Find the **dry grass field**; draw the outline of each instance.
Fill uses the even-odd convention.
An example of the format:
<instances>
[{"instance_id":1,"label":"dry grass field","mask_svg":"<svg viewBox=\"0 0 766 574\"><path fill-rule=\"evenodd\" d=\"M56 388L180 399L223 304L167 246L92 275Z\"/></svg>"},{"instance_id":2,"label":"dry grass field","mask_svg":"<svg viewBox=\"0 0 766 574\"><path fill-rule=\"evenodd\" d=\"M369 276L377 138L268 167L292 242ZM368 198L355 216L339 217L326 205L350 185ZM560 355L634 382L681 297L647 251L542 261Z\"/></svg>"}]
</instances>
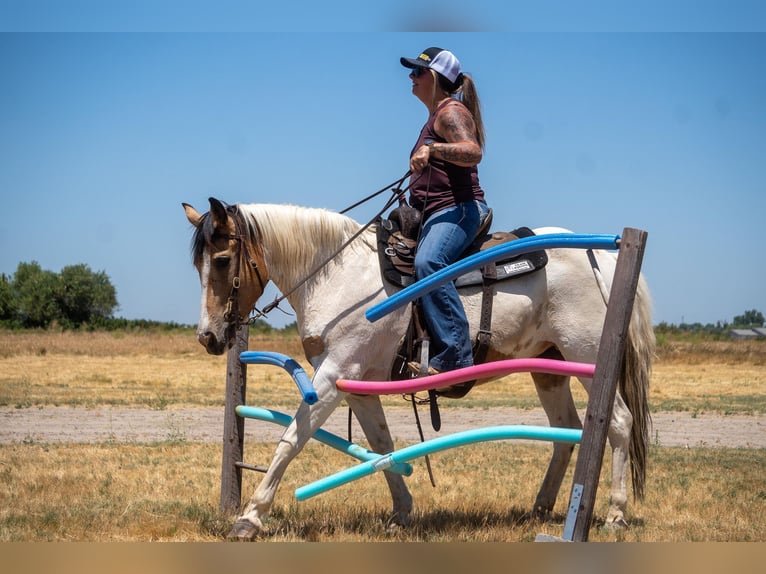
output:
<instances>
[{"instance_id":1,"label":"dry grass field","mask_svg":"<svg viewBox=\"0 0 766 574\"><path fill-rule=\"evenodd\" d=\"M0 446L0 541L216 541L225 537L230 518L219 514L220 445L189 442L181 436L155 443L54 444L25 441ZM383 526L391 503L382 480L369 477L302 503L296 502L291 492L298 486L348 465L346 457L318 444L309 446L288 470L261 541L530 541L540 532L561 536L573 467L569 472L552 523L524 521L547 464L549 446L491 443L432 456L438 487L432 488L422 463L408 480L417 505L411 529L388 530ZM114 406L168 409L222 406L226 358L208 356L190 333L0 333L0 409L37 409L43 417L47 406L64 406L91 409ZM650 453L647 496L643 502L629 501L630 529L617 533L601 527L607 504L608 460L604 465L591 541L766 541L766 453L764 449L674 448L653 444ZM762 415L766 410L766 341L685 343L661 341L653 374L650 399L653 411ZM534 409L538 403L529 377L515 375L475 390L459 405L489 408L500 405ZM259 369L248 371L248 402L274 408L294 409L297 396L291 381L278 369ZM294 337L251 338L250 349L279 351L300 360L300 345ZM247 443L246 459L266 462L274 444ZM261 475L248 473L242 490L249 495ZM578 403L584 404L584 393L573 384Z\"/></svg>"},{"instance_id":2,"label":"dry grass field","mask_svg":"<svg viewBox=\"0 0 766 574\"><path fill-rule=\"evenodd\" d=\"M122 333L9 333L0 331L0 406L24 408L35 406L139 406L158 409L223 405L226 358L209 356L197 342L192 332L126 334ZM652 410L734 413L766 413L766 341L669 342L660 345L653 371L650 399ZM445 402L444 406L479 407L508 406L532 408L540 405L528 374L515 374L495 383L478 387L461 401ZM294 387L282 370L268 368L248 370L248 395L260 405L291 408L295 405ZM301 346L296 336L251 336L249 349L280 352L295 358L311 373L309 365L303 360ZM572 384L578 406L584 406L588 399L579 384Z\"/></svg>"}]
</instances>

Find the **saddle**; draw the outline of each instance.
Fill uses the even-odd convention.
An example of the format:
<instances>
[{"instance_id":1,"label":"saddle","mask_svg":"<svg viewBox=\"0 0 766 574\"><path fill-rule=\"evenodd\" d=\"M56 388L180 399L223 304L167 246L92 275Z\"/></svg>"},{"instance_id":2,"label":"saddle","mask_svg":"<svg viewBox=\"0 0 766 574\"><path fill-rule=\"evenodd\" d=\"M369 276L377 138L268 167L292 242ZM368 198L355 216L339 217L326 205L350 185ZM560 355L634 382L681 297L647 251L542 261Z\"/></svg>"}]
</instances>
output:
<instances>
[{"instance_id":1,"label":"saddle","mask_svg":"<svg viewBox=\"0 0 766 574\"><path fill-rule=\"evenodd\" d=\"M391 212L386 219L380 218L377 223L377 233L378 249L381 272L386 281L397 287L403 288L415 282L414 263L421 218L419 211L403 203ZM485 360L491 337L491 321L494 292L493 286L498 282L505 281L542 269L547 263L548 259L544 250L511 257L487 265L481 269L472 270L454 279L458 290L471 286L482 286L482 311L479 331L473 346L474 364L481 364ZM407 364L413 360L427 364L428 356L423 350L428 344L420 306L415 303L410 326L394 361L391 376L392 381L412 377ZM480 227L474 240L461 256L463 258L498 245L534 235L533 231L527 227L521 227L509 232L490 232L492 213L491 209ZM437 429L438 410L436 406L436 397L463 398L471 389L476 381L457 384L448 388L429 391L432 421ZM415 348L419 344L421 348L421 356L416 360Z\"/></svg>"},{"instance_id":2,"label":"saddle","mask_svg":"<svg viewBox=\"0 0 766 574\"><path fill-rule=\"evenodd\" d=\"M383 277L394 286L404 288L416 282L414 271L414 263L421 216L418 210L403 203L391 212L388 217L379 219L377 223L377 236L379 260ZM479 252L520 238L534 236L534 232L529 227L520 227L510 232L498 231L489 233L492 221L492 210L490 209L479 229L474 240L460 257L462 259ZM547 255L543 249L531 253L510 257L489 265L495 268L495 282L509 279L541 269L547 264ZM460 276L454 281L458 288L481 285L485 282L483 270L475 269Z\"/></svg>"}]
</instances>

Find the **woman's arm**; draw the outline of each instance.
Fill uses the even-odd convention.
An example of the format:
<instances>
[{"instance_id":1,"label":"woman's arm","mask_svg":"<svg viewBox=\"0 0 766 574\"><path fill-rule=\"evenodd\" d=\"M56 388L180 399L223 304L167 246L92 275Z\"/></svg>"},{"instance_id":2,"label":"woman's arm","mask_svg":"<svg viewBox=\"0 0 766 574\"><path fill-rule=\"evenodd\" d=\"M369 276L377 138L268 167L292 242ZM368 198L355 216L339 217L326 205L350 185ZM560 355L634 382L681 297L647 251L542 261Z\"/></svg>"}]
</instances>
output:
<instances>
[{"instance_id":1,"label":"woman's arm","mask_svg":"<svg viewBox=\"0 0 766 574\"><path fill-rule=\"evenodd\" d=\"M482 158L482 152L475 135L475 123L470 113L463 105L447 105L438 113L434 126L437 134L444 139L446 143L432 142L422 146L412 155L409 168L413 171L418 171L425 168L430 158L434 157L464 167L471 167L478 164Z\"/></svg>"},{"instance_id":2,"label":"woman's arm","mask_svg":"<svg viewBox=\"0 0 766 574\"><path fill-rule=\"evenodd\" d=\"M430 155L464 167L471 167L478 164L482 158L482 152L475 135L475 123L469 111L462 105L446 105L438 114L434 126L437 134L446 140L446 143L435 143L430 145Z\"/></svg>"}]
</instances>

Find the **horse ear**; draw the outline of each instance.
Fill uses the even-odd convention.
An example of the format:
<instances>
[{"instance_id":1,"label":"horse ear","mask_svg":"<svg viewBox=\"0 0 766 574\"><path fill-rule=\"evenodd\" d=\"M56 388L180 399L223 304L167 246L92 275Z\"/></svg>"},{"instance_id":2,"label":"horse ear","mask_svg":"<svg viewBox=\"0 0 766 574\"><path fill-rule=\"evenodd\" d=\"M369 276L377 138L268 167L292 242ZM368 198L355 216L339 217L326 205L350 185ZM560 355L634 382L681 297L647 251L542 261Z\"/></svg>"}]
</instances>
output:
<instances>
[{"instance_id":1,"label":"horse ear","mask_svg":"<svg viewBox=\"0 0 766 574\"><path fill-rule=\"evenodd\" d=\"M192 225L197 228L199 227L202 217L196 209L190 205L186 203L181 203L184 208L187 218Z\"/></svg>"},{"instance_id":2,"label":"horse ear","mask_svg":"<svg viewBox=\"0 0 766 574\"><path fill-rule=\"evenodd\" d=\"M225 205L220 201L212 197L209 198L210 206L210 212L213 218L215 228L220 229L226 229L228 220L228 216Z\"/></svg>"}]
</instances>

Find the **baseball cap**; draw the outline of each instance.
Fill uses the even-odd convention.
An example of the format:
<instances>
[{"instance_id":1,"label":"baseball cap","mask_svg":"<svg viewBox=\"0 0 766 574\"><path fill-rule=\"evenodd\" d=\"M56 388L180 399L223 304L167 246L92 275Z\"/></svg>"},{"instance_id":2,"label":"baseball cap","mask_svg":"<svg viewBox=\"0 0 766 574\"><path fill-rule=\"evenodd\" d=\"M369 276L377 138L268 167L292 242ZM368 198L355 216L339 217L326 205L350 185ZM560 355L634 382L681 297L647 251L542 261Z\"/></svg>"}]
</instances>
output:
<instances>
[{"instance_id":1,"label":"baseball cap","mask_svg":"<svg viewBox=\"0 0 766 574\"><path fill-rule=\"evenodd\" d=\"M417 58L409 58L401 57L400 61L403 66L413 69L417 67L432 69L445 77L454 84L462 72L460 62L452 52L438 47L430 47L422 52Z\"/></svg>"}]
</instances>

